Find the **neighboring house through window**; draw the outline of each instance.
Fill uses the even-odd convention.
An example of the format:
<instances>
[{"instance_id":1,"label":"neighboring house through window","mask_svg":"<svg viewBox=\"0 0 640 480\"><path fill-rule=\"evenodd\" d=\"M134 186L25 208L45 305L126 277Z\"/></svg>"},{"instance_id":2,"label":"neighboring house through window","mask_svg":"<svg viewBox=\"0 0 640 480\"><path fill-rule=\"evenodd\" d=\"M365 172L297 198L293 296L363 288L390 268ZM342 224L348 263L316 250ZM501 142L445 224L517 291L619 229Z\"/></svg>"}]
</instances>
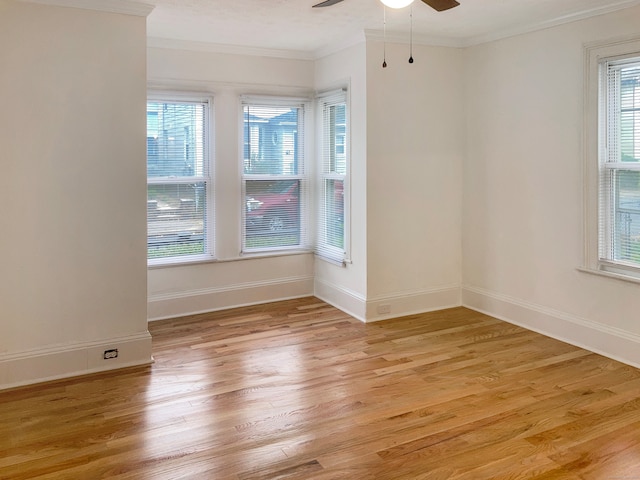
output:
<instances>
[{"instance_id":1,"label":"neighboring house through window","mask_svg":"<svg viewBox=\"0 0 640 480\"><path fill-rule=\"evenodd\" d=\"M246 253L293 249L308 248L307 235L308 226L307 191L307 180L304 143L305 102L291 99L250 98L246 96L243 100L243 132L242 181L244 200L242 239L242 251Z\"/></svg>"},{"instance_id":2,"label":"neighboring house through window","mask_svg":"<svg viewBox=\"0 0 640 480\"><path fill-rule=\"evenodd\" d=\"M210 202L209 127L209 99L158 97L151 96L147 104L147 189L148 259L150 264L210 258L212 253L211 240L211 226L208 218L211 207Z\"/></svg>"}]
</instances>

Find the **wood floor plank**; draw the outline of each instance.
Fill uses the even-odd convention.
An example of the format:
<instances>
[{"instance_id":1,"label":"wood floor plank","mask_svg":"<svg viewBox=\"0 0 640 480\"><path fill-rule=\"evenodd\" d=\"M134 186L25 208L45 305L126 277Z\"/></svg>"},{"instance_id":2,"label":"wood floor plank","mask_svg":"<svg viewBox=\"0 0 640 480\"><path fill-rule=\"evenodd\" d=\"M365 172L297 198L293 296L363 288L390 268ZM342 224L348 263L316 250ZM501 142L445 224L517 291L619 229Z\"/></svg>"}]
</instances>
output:
<instances>
[{"instance_id":1,"label":"wood floor plank","mask_svg":"<svg viewBox=\"0 0 640 480\"><path fill-rule=\"evenodd\" d=\"M154 322L150 326L155 364L0 392L0 480L99 479L331 480L549 479L580 480L640 477L640 370L462 307L370 324L363 324L318 299L311 297Z\"/></svg>"}]
</instances>

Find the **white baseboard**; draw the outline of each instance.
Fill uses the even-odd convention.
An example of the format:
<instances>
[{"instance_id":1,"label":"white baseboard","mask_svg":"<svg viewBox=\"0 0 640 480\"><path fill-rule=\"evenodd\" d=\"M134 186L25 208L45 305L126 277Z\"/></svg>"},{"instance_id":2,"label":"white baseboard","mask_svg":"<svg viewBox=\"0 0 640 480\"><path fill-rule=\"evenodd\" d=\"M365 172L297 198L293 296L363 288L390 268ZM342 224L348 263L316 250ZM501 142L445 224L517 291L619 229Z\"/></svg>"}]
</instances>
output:
<instances>
[{"instance_id":1,"label":"white baseboard","mask_svg":"<svg viewBox=\"0 0 640 480\"><path fill-rule=\"evenodd\" d=\"M456 285L450 285L421 291L405 292L394 295L383 296L367 299L360 295L343 288L316 280L315 285L315 295L324 301L344 311L350 315L364 322L372 322L409 315L460 306L460 287Z\"/></svg>"},{"instance_id":2,"label":"white baseboard","mask_svg":"<svg viewBox=\"0 0 640 480\"><path fill-rule=\"evenodd\" d=\"M41 349L0 355L0 390L10 388L70 377L134 366L150 364L153 360L151 354L151 336L148 331L140 334L125 337L109 339L105 341L68 345L63 345ZM117 348L118 354L117 358L104 359L104 351Z\"/></svg>"},{"instance_id":3,"label":"white baseboard","mask_svg":"<svg viewBox=\"0 0 640 480\"><path fill-rule=\"evenodd\" d=\"M201 289L167 294L150 295L148 301L148 320L152 321L202 313L244 306L304 297L313 295L313 276L302 276L277 279L269 281L245 283L216 288Z\"/></svg>"},{"instance_id":4,"label":"white baseboard","mask_svg":"<svg viewBox=\"0 0 640 480\"><path fill-rule=\"evenodd\" d=\"M366 322L366 301L365 297L356 292L350 290L333 284L316 279L314 285L314 295L325 302L337 308L351 316L363 322Z\"/></svg>"},{"instance_id":5,"label":"white baseboard","mask_svg":"<svg viewBox=\"0 0 640 480\"><path fill-rule=\"evenodd\" d=\"M559 340L602 355L640 369L640 336L630 332L597 323L562 312L471 286L462 286L462 305L471 309Z\"/></svg>"},{"instance_id":6,"label":"white baseboard","mask_svg":"<svg viewBox=\"0 0 640 480\"><path fill-rule=\"evenodd\" d=\"M405 292L394 295L382 296L371 298L367 300L367 322L371 322L404 316L440 310L460 306L461 302L460 285L445 285L426 290L410 292Z\"/></svg>"}]
</instances>

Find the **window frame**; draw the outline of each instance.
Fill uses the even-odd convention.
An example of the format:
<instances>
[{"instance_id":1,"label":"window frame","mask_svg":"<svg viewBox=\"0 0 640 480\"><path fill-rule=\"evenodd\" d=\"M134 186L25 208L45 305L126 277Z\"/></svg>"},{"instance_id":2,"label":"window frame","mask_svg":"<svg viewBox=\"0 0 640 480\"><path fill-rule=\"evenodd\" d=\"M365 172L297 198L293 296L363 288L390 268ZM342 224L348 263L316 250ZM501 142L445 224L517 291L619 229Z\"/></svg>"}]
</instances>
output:
<instances>
[{"instance_id":1,"label":"window frame","mask_svg":"<svg viewBox=\"0 0 640 480\"><path fill-rule=\"evenodd\" d=\"M295 253L300 252L307 253L311 251L310 234L310 177L309 173L311 158L309 154L309 145L313 143L313 137L311 129L312 125L312 102L310 97L259 95L244 94L239 96L239 159L238 163L241 186L240 237L240 253L242 257L278 255L285 253ZM282 107L299 108L302 116L298 118L297 154L301 156L298 160L298 172L292 175L260 174L245 173L245 117L244 110L246 105L258 107L270 107L277 108ZM299 242L294 245L276 245L257 248L247 248L246 244L247 208L247 181L285 181L288 180L299 181Z\"/></svg>"},{"instance_id":2,"label":"window frame","mask_svg":"<svg viewBox=\"0 0 640 480\"><path fill-rule=\"evenodd\" d=\"M579 270L634 282L640 282L640 264L607 258L606 251L612 251L610 230L615 220L611 219L609 204L614 187L610 187L610 171L617 168L607 158L608 130L605 125L609 111L604 96L608 92L606 84L606 64L633 59L640 61L640 37L633 36L614 40L610 42L585 45L585 80L584 99L585 111L584 134L584 157L585 161L584 174L584 251L583 266Z\"/></svg>"},{"instance_id":3,"label":"window frame","mask_svg":"<svg viewBox=\"0 0 640 480\"><path fill-rule=\"evenodd\" d=\"M315 251L316 257L321 259L344 267L350 260L350 170L351 166L350 135L350 102L348 87L316 94L316 131L317 147L316 164L317 178L315 191L316 213L317 217L316 226ZM345 160L345 170L343 174L332 170L330 166L330 159L325 158L328 151L326 147L327 142L331 143L331 126L325 123L325 108L342 104L345 106L345 128L343 145ZM343 244L342 248L337 247L329 242L326 237L326 226L328 222L326 206L326 192L325 188L327 181L342 181L343 185ZM336 141L335 146L339 145Z\"/></svg>"},{"instance_id":4,"label":"window frame","mask_svg":"<svg viewBox=\"0 0 640 480\"><path fill-rule=\"evenodd\" d=\"M203 133L204 145L203 174L196 176L173 176L151 177L147 174L147 190L150 185L204 184L205 209L204 214L204 253L181 255L167 257L147 258L148 268L205 262L215 260L215 246L214 241L215 237L213 184L214 180L213 176L214 168L213 156L214 150L213 140L214 124L214 99L212 94L166 90L149 90L147 94L147 107L150 102L163 103L192 103L204 105L204 129ZM148 151L146 160L148 166Z\"/></svg>"}]
</instances>

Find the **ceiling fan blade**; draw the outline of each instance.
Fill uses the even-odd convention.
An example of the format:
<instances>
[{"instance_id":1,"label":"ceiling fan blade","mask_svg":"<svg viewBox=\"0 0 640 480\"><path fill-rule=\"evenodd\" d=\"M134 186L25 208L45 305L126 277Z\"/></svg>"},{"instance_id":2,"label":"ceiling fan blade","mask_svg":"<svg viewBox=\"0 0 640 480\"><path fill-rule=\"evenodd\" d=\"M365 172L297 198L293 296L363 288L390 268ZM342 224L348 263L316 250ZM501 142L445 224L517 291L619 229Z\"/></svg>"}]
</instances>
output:
<instances>
[{"instance_id":1,"label":"ceiling fan blade","mask_svg":"<svg viewBox=\"0 0 640 480\"><path fill-rule=\"evenodd\" d=\"M442 11L450 9L459 5L459 2L455 0L421 0L425 3L433 8L437 11Z\"/></svg>"},{"instance_id":2,"label":"ceiling fan blade","mask_svg":"<svg viewBox=\"0 0 640 480\"><path fill-rule=\"evenodd\" d=\"M317 4L313 5L313 8L322 7L326 7L331 6L338 3L342 2L344 0L326 0Z\"/></svg>"}]
</instances>

